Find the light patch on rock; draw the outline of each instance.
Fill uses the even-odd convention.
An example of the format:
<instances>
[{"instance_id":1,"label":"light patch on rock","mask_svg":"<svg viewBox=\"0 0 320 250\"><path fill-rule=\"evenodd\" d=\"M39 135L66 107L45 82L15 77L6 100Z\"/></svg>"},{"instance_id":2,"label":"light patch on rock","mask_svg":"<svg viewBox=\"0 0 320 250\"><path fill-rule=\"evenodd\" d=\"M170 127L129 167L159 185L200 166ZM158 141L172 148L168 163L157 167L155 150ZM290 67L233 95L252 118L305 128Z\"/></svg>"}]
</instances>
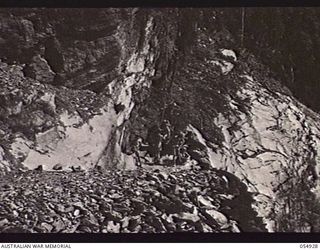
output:
<instances>
[{"instance_id":1,"label":"light patch on rock","mask_svg":"<svg viewBox=\"0 0 320 250\"><path fill-rule=\"evenodd\" d=\"M131 58L129 60L127 66L127 71L130 73L135 73L142 72L145 68L145 58L137 55L138 54L133 54Z\"/></svg>"},{"instance_id":2,"label":"light patch on rock","mask_svg":"<svg viewBox=\"0 0 320 250\"><path fill-rule=\"evenodd\" d=\"M63 127L59 126L58 127L54 127L42 133L38 133L36 136L36 148L38 152L42 152L45 153L53 150L58 147L58 145L59 141L65 138L65 130Z\"/></svg>"},{"instance_id":3,"label":"light patch on rock","mask_svg":"<svg viewBox=\"0 0 320 250\"><path fill-rule=\"evenodd\" d=\"M134 155L129 155L122 153L121 154L120 158L122 163L123 163L121 167L126 170L133 170L137 169L136 162L136 161L133 156Z\"/></svg>"},{"instance_id":4,"label":"light patch on rock","mask_svg":"<svg viewBox=\"0 0 320 250\"><path fill-rule=\"evenodd\" d=\"M215 60L211 60L210 63L213 65L220 67L221 71L221 72L223 75L227 75L234 67L235 66L231 63L224 60L219 61Z\"/></svg>"},{"instance_id":5,"label":"light patch on rock","mask_svg":"<svg viewBox=\"0 0 320 250\"><path fill-rule=\"evenodd\" d=\"M10 114L16 115L20 113L21 113L22 109L22 103L21 101L17 103L18 104L14 106L10 109L9 113L10 111Z\"/></svg>"},{"instance_id":6,"label":"light patch on rock","mask_svg":"<svg viewBox=\"0 0 320 250\"><path fill-rule=\"evenodd\" d=\"M199 130L192 126L193 125L188 125L187 130L195 134L199 142L205 146L207 146L207 143L205 139ZM215 167L216 165L215 161L211 159L211 157L213 154L213 149L212 151L211 147L207 147L210 163L212 167Z\"/></svg>"},{"instance_id":7,"label":"light patch on rock","mask_svg":"<svg viewBox=\"0 0 320 250\"><path fill-rule=\"evenodd\" d=\"M208 209L207 208L206 213L209 215L221 226L222 226L228 223L228 220L226 216L220 212L216 210L212 209Z\"/></svg>"},{"instance_id":8,"label":"light patch on rock","mask_svg":"<svg viewBox=\"0 0 320 250\"><path fill-rule=\"evenodd\" d=\"M203 206L209 208L216 208L209 200L205 198L201 195L199 195L197 199L198 199L199 203Z\"/></svg>"},{"instance_id":9,"label":"light patch on rock","mask_svg":"<svg viewBox=\"0 0 320 250\"><path fill-rule=\"evenodd\" d=\"M77 125L84 121L83 120L80 116L75 113L71 114L67 111L64 111L60 116L60 121L67 127Z\"/></svg>"},{"instance_id":10,"label":"light patch on rock","mask_svg":"<svg viewBox=\"0 0 320 250\"><path fill-rule=\"evenodd\" d=\"M117 80L114 80L108 84L108 90L110 94L113 94L114 93L117 82Z\"/></svg>"},{"instance_id":11,"label":"light patch on rock","mask_svg":"<svg viewBox=\"0 0 320 250\"><path fill-rule=\"evenodd\" d=\"M25 138L24 138L21 136L17 136L11 145L11 149L8 151L18 159L22 159L26 157L29 154L31 145L32 145L32 142L31 142Z\"/></svg>"},{"instance_id":12,"label":"light patch on rock","mask_svg":"<svg viewBox=\"0 0 320 250\"><path fill-rule=\"evenodd\" d=\"M252 76L246 75L240 75L241 78L245 78L246 80L250 82L254 82L254 80Z\"/></svg>"},{"instance_id":13,"label":"light patch on rock","mask_svg":"<svg viewBox=\"0 0 320 250\"><path fill-rule=\"evenodd\" d=\"M224 55L224 56L233 58L234 61L237 61L237 57L235 52L232 50L227 49L223 49L219 51Z\"/></svg>"},{"instance_id":14,"label":"light patch on rock","mask_svg":"<svg viewBox=\"0 0 320 250\"><path fill-rule=\"evenodd\" d=\"M204 145L206 145L206 141L200 131L194 127L190 124L189 126L188 124L187 131L193 132L197 137L198 141Z\"/></svg>"},{"instance_id":15,"label":"light patch on rock","mask_svg":"<svg viewBox=\"0 0 320 250\"><path fill-rule=\"evenodd\" d=\"M68 126L66 127L61 126L59 127L38 135L36 139L37 147L43 149L44 153L31 149L27 155L27 157L23 162L24 165L30 169L35 169L39 164L46 166L44 170L50 170L57 164L61 164L66 169L71 166L80 166L84 169L88 169L94 167L104 150L109 140L113 124L115 123L116 116L112 107L106 107L101 110L102 115L97 115L92 118L86 123L79 127ZM64 123L68 125L79 120L72 117L68 123L67 116L63 114ZM63 138L61 138L61 134L65 134Z\"/></svg>"},{"instance_id":16,"label":"light patch on rock","mask_svg":"<svg viewBox=\"0 0 320 250\"><path fill-rule=\"evenodd\" d=\"M150 17L148 21L147 22L145 30L145 39L143 45L143 47L141 53L137 54L138 53L134 53L128 61L127 64L127 72L130 73L142 73L146 68L148 71L148 67L146 67L146 59L148 58L150 62L154 62L154 54L150 52L150 46L149 41L151 38L154 21L153 23L153 17Z\"/></svg>"},{"instance_id":17,"label":"light patch on rock","mask_svg":"<svg viewBox=\"0 0 320 250\"><path fill-rule=\"evenodd\" d=\"M54 111L55 113L56 109L55 98L55 94L46 92L43 96L39 97L41 98L39 99L46 103L51 107L52 111Z\"/></svg>"},{"instance_id":18,"label":"light patch on rock","mask_svg":"<svg viewBox=\"0 0 320 250\"><path fill-rule=\"evenodd\" d=\"M150 44L148 42L152 33L151 34L153 27L153 16L152 18L151 16L147 22L145 30L146 31L145 34L146 39L145 39L143 48L142 53L142 54L147 55L149 54L150 46Z\"/></svg>"},{"instance_id":19,"label":"light patch on rock","mask_svg":"<svg viewBox=\"0 0 320 250\"><path fill-rule=\"evenodd\" d=\"M125 120L129 118L131 112L134 106L134 104L132 101L132 92L131 87L138 82L136 81L135 76L136 75L132 75L124 80L123 88L120 90L120 94L118 95L117 102L115 102L124 106L124 110L120 112L117 121L117 126L120 126Z\"/></svg>"},{"instance_id":20,"label":"light patch on rock","mask_svg":"<svg viewBox=\"0 0 320 250\"><path fill-rule=\"evenodd\" d=\"M52 71L47 61L39 55L33 57L32 62L30 65L31 68L35 75L35 79L41 82L51 82L53 81L56 74Z\"/></svg>"},{"instance_id":21,"label":"light patch on rock","mask_svg":"<svg viewBox=\"0 0 320 250\"><path fill-rule=\"evenodd\" d=\"M35 45L35 38L34 40L35 33L34 29L33 24L32 22L26 19L22 19L21 22L24 32L26 45L30 48L31 47Z\"/></svg>"}]
</instances>

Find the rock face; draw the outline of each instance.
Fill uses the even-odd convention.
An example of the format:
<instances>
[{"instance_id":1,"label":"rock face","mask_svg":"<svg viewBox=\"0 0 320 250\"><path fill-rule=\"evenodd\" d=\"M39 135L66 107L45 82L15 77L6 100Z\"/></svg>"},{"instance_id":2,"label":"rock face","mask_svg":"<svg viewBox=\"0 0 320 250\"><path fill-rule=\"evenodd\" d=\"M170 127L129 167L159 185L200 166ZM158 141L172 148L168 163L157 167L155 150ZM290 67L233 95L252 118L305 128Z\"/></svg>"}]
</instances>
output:
<instances>
[{"instance_id":1,"label":"rock face","mask_svg":"<svg viewBox=\"0 0 320 250\"><path fill-rule=\"evenodd\" d=\"M259 44L246 48L239 46L239 31L236 26L239 10L232 12L221 9L164 9L158 10L133 8L129 9L12 9L0 10L0 46L1 50L0 75L0 165L2 174L37 169L41 170L82 172L96 169L109 173L120 169L138 171L135 145L139 137L147 145L142 160L143 167L156 167L158 128L166 119L171 124L172 134L160 160L161 165L172 165L175 149L174 138L181 132L189 134L184 143L189 159L179 165L191 165L198 169L196 176L202 176L203 171L209 171L201 184L207 186L208 176L218 170L226 173L215 181L225 181L226 193L221 193L222 197L229 197L229 208L218 210L203 190L197 196L196 208L169 212L162 211L163 207L175 197L164 197L153 190L154 196L159 198L156 207L163 213L154 215L151 208L145 218L146 225L141 226L141 218L121 214L116 220L106 219L117 217L117 213L107 216L103 226L96 230L95 224L101 225L92 218L84 224L66 226L70 231L127 232L122 228L133 228L128 231L185 231L192 230L210 232L228 230L233 232L242 231L263 231L265 226L269 232L278 231L319 231L319 217L316 212L319 207L319 115L297 100L288 87L296 94L296 89L284 80L287 70L278 78L268 60L260 57L271 53L271 44ZM63 219L58 219L54 225L45 221L39 226L47 231L64 231ZM162 175L164 180L160 181L144 173L148 184L156 182L166 184L166 174ZM76 218L81 217L82 209L75 206L70 215ZM244 221L241 216L252 208L256 211ZM130 200L139 209L146 202ZM251 39L257 35L250 30L244 35ZM173 223L184 225L182 229L172 228ZM264 53L257 53L257 48L268 47ZM187 188L197 188L197 184L191 181ZM255 12L248 12L248 20L254 17ZM189 181L187 171L182 179ZM183 222L193 223L189 229ZM119 207L127 205L119 202ZM247 206L239 206L244 201ZM150 225L158 225L151 230ZM293 14L288 10L288 16Z\"/></svg>"},{"instance_id":2,"label":"rock face","mask_svg":"<svg viewBox=\"0 0 320 250\"><path fill-rule=\"evenodd\" d=\"M56 164L61 164L67 168L76 165L82 165L86 168L91 168L97 165L105 150L111 150L110 154L114 154L115 161L123 157L120 149L116 145L121 136L121 126L129 117L134 104L132 100L133 92L148 87L151 83L149 78L154 74L154 68L156 53L149 43L155 43L156 37L152 32L153 26L153 17L146 20L139 20L139 10L114 10L110 9L91 13L91 15L101 15L100 26L95 21L91 25L82 20L82 24L78 23L90 12L78 10L67 17L68 10L54 10L50 12L35 10L31 11L3 12L1 18L3 26L3 46L12 48L6 54L5 60L9 63L2 64L4 74L2 84L6 85L13 73L17 78L14 82L10 82L12 89L5 90L9 93L14 92L23 92L22 96L16 97L17 101L25 98L29 100L27 104L21 103L14 104L4 102L5 108L10 108L7 116L17 115L14 126L26 126L20 135L18 140L13 140L12 146L15 154L23 155L23 165L29 169L33 169L40 165L49 170ZM27 82L33 87L34 93L30 94L16 85L18 81ZM54 14L69 19L56 24ZM74 36L69 37L66 32L72 26ZM28 37L26 33L24 23L28 23ZM39 107L28 109L29 105L33 107L36 101ZM134 34L127 33L129 24L131 29ZM41 93L36 90L38 86L43 89ZM107 15L113 16L112 21L108 20ZM6 37L5 30L12 34ZM22 66L16 67L12 62ZM114 108L121 107L121 111ZM111 162L114 160L107 157Z\"/></svg>"}]
</instances>

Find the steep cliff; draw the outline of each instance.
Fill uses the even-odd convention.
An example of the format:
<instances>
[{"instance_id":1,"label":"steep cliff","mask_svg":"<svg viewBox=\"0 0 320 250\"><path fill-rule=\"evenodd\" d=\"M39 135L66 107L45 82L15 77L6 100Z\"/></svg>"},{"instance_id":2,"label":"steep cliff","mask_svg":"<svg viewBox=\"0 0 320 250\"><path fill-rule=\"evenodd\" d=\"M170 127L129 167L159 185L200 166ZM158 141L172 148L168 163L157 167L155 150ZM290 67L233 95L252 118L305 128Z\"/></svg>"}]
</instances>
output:
<instances>
[{"instance_id":1,"label":"steep cliff","mask_svg":"<svg viewBox=\"0 0 320 250\"><path fill-rule=\"evenodd\" d=\"M203 185L207 185L209 175L222 174L215 180L226 183L215 186L214 192L221 193L226 188L229 206L219 206L218 210L226 215L230 220L238 222L239 231L277 231L319 231L318 207L319 115L299 102L296 97L317 111L315 102L304 101L306 96L298 94L294 83L286 80L291 68L286 66L282 71L276 71L276 66L282 67L286 51L271 63L269 57L272 49L281 50L272 41L261 43L255 30L247 29L241 33L241 9L131 9L1 9L0 14L0 44L1 48L0 77L0 133L1 137L0 158L1 173L18 176L23 172L34 174L35 169L66 171L77 169L89 171L96 169L101 171L101 181L114 171L138 171L135 146L139 137L147 146L141 163L146 172L151 168L176 169L173 165L175 148L173 138L181 132L188 134L188 139L184 142L189 158L183 163L177 164L193 169L190 179L207 173ZM158 129L165 119L171 124L172 135L158 162L156 162ZM198 222L199 202L207 193L201 188L194 191L198 200L184 212L189 214L193 223ZM258 9L246 10L246 24L257 15L263 16ZM167 180L159 181L157 185L168 185L169 190L160 191L160 201L171 190ZM150 216L155 218L177 213L156 208L161 210ZM201 225L196 231L218 231L223 229ZM308 72L304 67L294 64L299 70L300 78ZM261 22L261 27L269 31L269 21L265 17L265 23ZM289 17L295 14L283 8L280 12ZM187 170L183 175L177 174L182 181L189 179ZM200 211L203 216L214 217L214 212ZM301 51L290 51L295 59ZM281 22L281 28L286 31L288 24ZM220 198L211 195L212 201L220 202ZM86 185L89 178L78 177ZM157 231L176 231L167 227ZM307 10L302 10L302 16L308 14ZM250 45L256 37L258 43ZM69 185L77 187L78 181ZM239 205L246 199L246 206ZM315 18L307 22L317 23ZM184 188L189 189L191 184L186 184ZM242 216L248 214L247 222ZM310 30L307 37L313 37ZM204 207L211 207L204 201ZM266 49L258 54L261 47ZM149 231L142 228L137 231Z\"/></svg>"},{"instance_id":2,"label":"steep cliff","mask_svg":"<svg viewBox=\"0 0 320 250\"><path fill-rule=\"evenodd\" d=\"M10 119L14 124L8 128L20 132L19 139L14 138L12 147L16 154L20 154L23 158L23 165L31 169L35 168L40 164L49 169L58 163L66 167L73 165L82 165L86 168L95 166L101 157L108 144L115 150L115 142L120 138L116 131L121 131L121 124L127 119L133 106L131 101L133 88L145 88L148 84L148 77L155 73L152 71L156 53L151 50L149 44L155 36L149 32L152 27L152 19L143 20L144 16L137 10L111 10L26 10L3 11L1 24L4 36L2 46L6 54L3 65L3 79L4 97L11 93L10 101L16 101L19 108L15 111L8 110L3 123L8 125ZM29 91L17 86L20 82L27 87ZM48 106L49 112L43 113L43 106ZM12 70L16 79L11 82ZM31 100L26 103L19 103L24 99ZM8 81L12 85L12 89L8 89ZM122 153L117 151L115 159ZM50 125L42 124L51 120ZM25 96L15 96L18 92ZM86 21L89 17L91 24Z\"/></svg>"}]
</instances>

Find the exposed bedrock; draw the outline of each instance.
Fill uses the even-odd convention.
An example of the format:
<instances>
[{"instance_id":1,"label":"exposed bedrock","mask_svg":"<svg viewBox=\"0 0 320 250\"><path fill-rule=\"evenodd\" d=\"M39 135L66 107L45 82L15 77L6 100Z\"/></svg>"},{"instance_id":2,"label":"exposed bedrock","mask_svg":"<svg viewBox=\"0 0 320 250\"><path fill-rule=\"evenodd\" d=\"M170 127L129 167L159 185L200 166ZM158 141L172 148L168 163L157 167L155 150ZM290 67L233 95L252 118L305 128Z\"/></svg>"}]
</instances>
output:
<instances>
[{"instance_id":1,"label":"exposed bedrock","mask_svg":"<svg viewBox=\"0 0 320 250\"><path fill-rule=\"evenodd\" d=\"M147 145L153 145L158 135L157 128L165 119L170 122L173 137L181 132L189 132L190 138L185 143L190 157L187 163L200 170L216 169L225 173L223 178L231 185L231 178L238 178L249 191L252 205L258 217L263 219L268 231L319 231L318 201L319 191L319 114L309 109L305 104L317 111L315 102L303 99L304 95L298 93L295 83L300 84L302 75L306 73L306 88L316 90L313 74L310 85L306 67L300 67L297 60L302 50L290 51L292 67L284 63L285 53L279 55L271 66L268 56L280 50L274 40L263 43L255 32L249 29L245 35L247 41L240 46L239 10L209 9L130 9L2 9L0 13L0 163L2 174L28 169L33 171L41 165L43 170L54 171L72 171L75 167L83 170L98 169L108 171L114 169L135 170L138 164L134 153L136 141L140 138ZM162 167L171 168L174 148L171 144L160 160ZM154 160L157 148L148 147L143 164L159 167ZM304 44L316 43L317 37L312 38L313 30L305 30ZM256 12L252 8L247 14L248 20L254 20ZM305 22L320 23L313 13L311 18ZM234 192L232 206L236 206L238 193ZM287 23L280 18L281 27L285 30ZM269 27L268 23L259 23L265 30ZM275 64L284 69L280 72L274 69ZM288 9L287 16L291 17L295 13ZM308 16L308 9L303 9L301 13ZM267 48L258 54L258 48ZM257 42L253 47L254 38Z\"/></svg>"}]
</instances>

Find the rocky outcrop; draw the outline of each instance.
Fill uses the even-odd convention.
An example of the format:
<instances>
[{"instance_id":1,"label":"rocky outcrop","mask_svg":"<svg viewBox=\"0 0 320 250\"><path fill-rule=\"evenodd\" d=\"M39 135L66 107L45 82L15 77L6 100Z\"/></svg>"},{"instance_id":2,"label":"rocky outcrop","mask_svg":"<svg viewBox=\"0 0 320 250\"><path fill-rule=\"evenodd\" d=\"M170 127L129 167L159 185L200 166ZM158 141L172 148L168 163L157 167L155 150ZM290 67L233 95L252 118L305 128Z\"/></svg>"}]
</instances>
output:
<instances>
[{"instance_id":1,"label":"rocky outcrop","mask_svg":"<svg viewBox=\"0 0 320 250\"><path fill-rule=\"evenodd\" d=\"M319 125L317 123L318 115L310 111L305 116L306 108L290 97L277 93L273 93L249 76L243 76L245 80L242 90L238 94L241 98L249 100L250 108L248 112L239 111L239 104L231 98L229 104L234 113L233 117L220 114L216 119L215 124L221 127L225 140L222 147L213 146L209 141L205 140L199 130L192 128L201 143L207 146L209 158L212 166L235 174L245 183L254 194L261 217L271 219L268 224L268 230L273 231L279 229L272 218L288 204L279 198L287 195L287 199L290 199L290 193L299 192L300 184L304 183L305 188L316 187L319 173L318 164ZM294 213L289 209L288 213Z\"/></svg>"},{"instance_id":2,"label":"rocky outcrop","mask_svg":"<svg viewBox=\"0 0 320 250\"><path fill-rule=\"evenodd\" d=\"M53 82L55 75L55 74L51 69L46 60L38 55L32 58L32 62L24 69L24 74L28 77L30 77L41 82L48 83L49 83Z\"/></svg>"},{"instance_id":3,"label":"rocky outcrop","mask_svg":"<svg viewBox=\"0 0 320 250\"><path fill-rule=\"evenodd\" d=\"M97 165L105 165L111 161L110 165L119 164L125 164L120 147L122 124L130 117L130 113L134 105L133 98L133 91L138 91L151 85L150 79L154 74L155 58L160 55L155 52L155 48L150 48L150 43L156 43L157 35L153 34L154 21L152 17L138 27L137 9L120 11L105 10L98 13L102 15L109 13L118 16L121 12L130 19L121 21L116 18L106 27L90 26L82 30L85 26L73 27L75 37L66 37L60 39L66 27L61 27L62 23L55 23L50 18L36 29L30 29L31 35L26 40L20 41L21 47L32 51L32 58L23 58L29 55L22 51L15 51L16 54L10 54L11 58L21 59L16 68L5 63L2 68L5 75L1 83L5 85L12 73L19 78L10 83L15 91L19 91L25 94L16 97L17 106L6 102L3 107L9 109L7 117L16 115L16 119L12 121L10 128L24 126L18 138L8 142L12 155L21 155L20 162L25 168L34 169L41 165L48 171L58 164L64 165L64 169L80 165L86 168L91 168ZM14 16L15 23L19 24L32 16L45 14L34 9L34 12L22 11ZM30 94L17 86L17 81L28 82L34 93ZM7 28L23 37L25 30L19 30L17 26L8 24ZM127 30L130 23L133 32L136 28L141 33L135 34L128 34ZM8 21L6 15L2 13L2 20L4 24ZM7 37L3 41L8 43L16 37ZM30 101L25 105L21 104L24 97ZM34 39L34 47L27 43L30 39ZM43 91L37 91L35 86L40 86ZM29 20L31 26L36 24ZM65 13L57 11L57 15ZM37 107L30 109L28 105ZM22 61L27 64L21 65ZM104 29L108 29L105 34Z\"/></svg>"},{"instance_id":4,"label":"rocky outcrop","mask_svg":"<svg viewBox=\"0 0 320 250\"><path fill-rule=\"evenodd\" d=\"M311 219L315 211L308 210L311 206L318 207L316 198L317 194L318 164L318 115L301 104L291 95L290 91L269 75L269 70L252 55L244 50L234 50L217 45L217 35L213 35L207 32L205 25L198 24L198 28L194 33L196 42L189 48L191 52L181 60L177 59L175 66L171 68L173 77L164 82L164 87L151 86L152 91L145 104L138 110L132 110L138 120L131 120L128 126L130 135L137 132L146 142L155 124L160 124L162 119L167 119L172 123L174 134L184 130L192 132L202 146L198 146L198 153L194 153L190 156L203 167L210 165L215 168L222 169L238 176L249 188L254 195L256 201L254 205L260 216L264 218L269 231L305 231L306 225L310 228L316 228L317 221ZM307 198L296 201L296 194L300 193ZM286 222L280 222L282 217L289 217ZM149 126L149 130L144 129Z\"/></svg>"}]
</instances>

